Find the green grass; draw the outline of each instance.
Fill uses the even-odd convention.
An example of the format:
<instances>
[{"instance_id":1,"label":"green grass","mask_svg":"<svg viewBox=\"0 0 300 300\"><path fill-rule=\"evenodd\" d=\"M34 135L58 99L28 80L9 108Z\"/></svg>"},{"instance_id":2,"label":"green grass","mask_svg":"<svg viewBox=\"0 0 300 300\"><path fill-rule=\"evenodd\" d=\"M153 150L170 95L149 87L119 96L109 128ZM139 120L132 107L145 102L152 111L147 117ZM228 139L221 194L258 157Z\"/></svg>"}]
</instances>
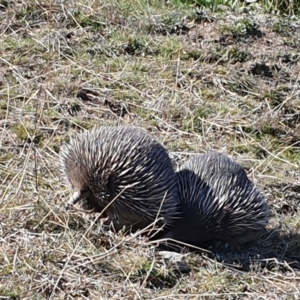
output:
<instances>
[{"instance_id":1,"label":"green grass","mask_svg":"<svg viewBox=\"0 0 300 300\"><path fill-rule=\"evenodd\" d=\"M1 1L0 28L0 187L1 218L0 231L0 296L6 299L244 299L299 299L300 262L299 173L300 157L299 44L300 38L298 8L293 0L288 8L285 1L258 1L248 5L239 1L148 1L144 0L52 2L48 3L32 1ZM251 180L266 194L271 210L271 221L267 232L253 248L227 253L197 253L182 247L172 256L140 236L126 236L121 232L114 235L95 221L95 217L65 211L63 207L70 194L59 165L59 151L61 146L71 135L95 125L130 124L145 128L167 147L176 167L192 154L214 149L228 153L245 167Z\"/></svg>"},{"instance_id":2,"label":"green grass","mask_svg":"<svg viewBox=\"0 0 300 300\"><path fill-rule=\"evenodd\" d=\"M288 15L298 15L300 11L299 8L299 4L298 0L293 0L289 1L283 0L272 0L245 2L246 1L232 0L178 0L175 2L179 3L191 5L196 5L200 8L208 8L215 12L224 10L224 8L231 9L244 9L246 8L251 10L262 9L266 13L272 13Z\"/></svg>"}]
</instances>

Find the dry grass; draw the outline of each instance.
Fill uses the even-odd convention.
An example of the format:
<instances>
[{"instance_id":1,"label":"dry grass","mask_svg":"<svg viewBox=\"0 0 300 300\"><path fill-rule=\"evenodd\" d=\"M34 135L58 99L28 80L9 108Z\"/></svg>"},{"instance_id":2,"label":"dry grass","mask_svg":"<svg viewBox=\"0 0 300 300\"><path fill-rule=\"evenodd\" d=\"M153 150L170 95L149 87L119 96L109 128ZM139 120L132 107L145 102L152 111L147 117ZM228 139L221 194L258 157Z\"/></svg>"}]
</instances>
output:
<instances>
[{"instance_id":1,"label":"dry grass","mask_svg":"<svg viewBox=\"0 0 300 300\"><path fill-rule=\"evenodd\" d=\"M176 6L169 1L47 1L0 1L0 142L0 201L1 205L0 242L0 299L247 299L299 299L300 287L300 186L300 91L299 86L300 62L300 19L284 18L262 14L258 11L224 11L212 14L207 11L197 12L191 7ZM169 150L175 164L180 163L193 153L214 149L227 152L245 167L250 177L267 196L272 212L271 228L254 247L233 253L202 254L181 248L182 255L174 258L139 236L115 235L102 228L100 224L65 211L62 204L70 197L58 165L60 146L70 135L95 124L134 124L145 128L159 139Z\"/></svg>"}]
</instances>

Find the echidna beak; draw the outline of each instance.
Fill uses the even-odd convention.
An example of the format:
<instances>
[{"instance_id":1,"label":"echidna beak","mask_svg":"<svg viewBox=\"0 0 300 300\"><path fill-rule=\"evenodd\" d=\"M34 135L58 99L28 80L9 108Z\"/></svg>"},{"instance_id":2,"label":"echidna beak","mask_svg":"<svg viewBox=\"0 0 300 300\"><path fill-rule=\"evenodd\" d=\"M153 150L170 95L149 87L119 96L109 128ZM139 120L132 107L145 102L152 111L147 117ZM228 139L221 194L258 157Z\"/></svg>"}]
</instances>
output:
<instances>
[{"instance_id":1,"label":"echidna beak","mask_svg":"<svg viewBox=\"0 0 300 300\"><path fill-rule=\"evenodd\" d=\"M81 191L75 191L71 196L69 200L66 204L65 206L66 210L70 209L71 207L85 197L87 196L85 194L80 192Z\"/></svg>"}]
</instances>

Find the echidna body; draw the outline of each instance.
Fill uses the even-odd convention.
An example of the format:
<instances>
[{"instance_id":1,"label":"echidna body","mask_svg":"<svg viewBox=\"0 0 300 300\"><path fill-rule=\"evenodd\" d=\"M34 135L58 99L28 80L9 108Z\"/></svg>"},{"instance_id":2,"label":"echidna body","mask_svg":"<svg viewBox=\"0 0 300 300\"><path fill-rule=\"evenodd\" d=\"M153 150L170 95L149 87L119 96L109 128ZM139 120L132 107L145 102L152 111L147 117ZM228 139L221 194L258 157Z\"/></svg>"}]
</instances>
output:
<instances>
[{"instance_id":1,"label":"echidna body","mask_svg":"<svg viewBox=\"0 0 300 300\"><path fill-rule=\"evenodd\" d=\"M62 150L61 158L65 175L72 191L72 195L69 204L80 203L81 207L100 213L106 207L105 214L108 218L107 224L112 222L115 229L119 230L125 226L134 229L143 228L154 222L158 218L164 218L159 224L169 226L177 218L178 204L178 196L176 180L176 175L166 149L154 138L143 130L132 126L104 126L95 128L90 131L84 131L73 138Z\"/></svg>"},{"instance_id":2,"label":"echidna body","mask_svg":"<svg viewBox=\"0 0 300 300\"><path fill-rule=\"evenodd\" d=\"M263 195L256 189L248 178L246 173L240 165L227 156L217 152L209 152L202 155L198 155L192 158L181 166L177 174L178 178L178 186L181 205L183 212L183 217L175 226L168 235L177 240L198 246L206 246L221 241L226 242L232 247L248 244L256 242L268 222L268 207Z\"/></svg>"}]
</instances>

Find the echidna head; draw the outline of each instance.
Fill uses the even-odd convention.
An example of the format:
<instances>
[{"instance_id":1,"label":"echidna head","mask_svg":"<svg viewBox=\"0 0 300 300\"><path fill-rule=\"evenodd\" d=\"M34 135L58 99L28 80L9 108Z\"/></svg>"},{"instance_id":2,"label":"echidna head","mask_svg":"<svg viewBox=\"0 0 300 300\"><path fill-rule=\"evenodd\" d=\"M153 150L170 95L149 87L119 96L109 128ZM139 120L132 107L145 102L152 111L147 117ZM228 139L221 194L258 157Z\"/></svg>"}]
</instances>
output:
<instances>
[{"instance_id":1,"label":"echidna head","mask_svg":"<svg viewBox=\"0 0 300 300\"><path fill-rule=\"evenodd\" d=\"M61 161L66 178L70 189L72 193L69 200L66 204L67 209L71 207L76 204L79 207L84 210L92 210L96 212L101 212L104 205L103 204L100 208L100 204L97 200L91 189L91 183L95 180L90 176L95 173L91 170L91 166L86 161L87 157L83 151L85 150L80 148L80 152L76 147L76 141L68 145L64 145L62 149Z\"/></svg>"}]
</instances>

